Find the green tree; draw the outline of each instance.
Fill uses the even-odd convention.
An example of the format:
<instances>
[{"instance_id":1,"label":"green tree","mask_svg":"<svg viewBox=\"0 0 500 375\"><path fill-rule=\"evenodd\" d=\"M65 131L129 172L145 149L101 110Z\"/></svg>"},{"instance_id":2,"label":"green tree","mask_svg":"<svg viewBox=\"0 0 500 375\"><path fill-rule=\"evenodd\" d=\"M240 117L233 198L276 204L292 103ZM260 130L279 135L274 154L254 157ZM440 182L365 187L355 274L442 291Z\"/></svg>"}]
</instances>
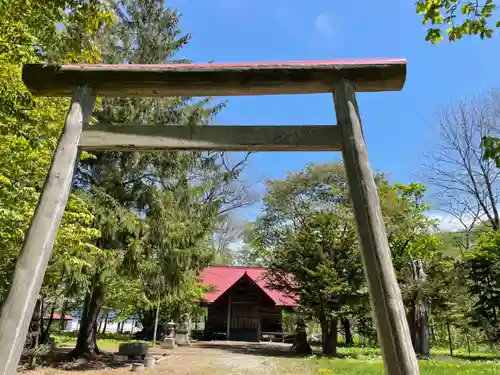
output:
<instances>
[{"instance_id":1,"label":"green tree","mask_svg":"<svg viewBox=\"0 0 500 375\"><path fill-rule=\"evenodd\" d=\"M255 222L246 222L243 229L242 234L243 243L241 247L233 251L233 261L236 265L249 266L255 266L259 267L264 265L265 261L261 256L260 252L255 250L260 248L258 235L256 231L257 227Z\"/></svg>"},{"instance_id":2,"label":"green tree","mask_svg":"<svg viewBox=\"0 0 500 375\"><path fill-rule=\"evenodd\" d=\"M498 7L493 0L470 1L468 0L416 0L416 14L423 15L423 25L430 25L427 31L426 40L436 44L444 39L443 32L443 27L446 27L445 34L449 41L455 41L461 39L465 36L478 35L481 39L493 37L496 28L500 27L500 21L495 20L493 16Z\"/></svg>"},{"instance_id":3,"label":"green tree","mask_svg":"<svg viewBox=\"0 0 500 375\"><path fill-rule=\"evenodd\" d=\"M100 264L100 268L87 268L86 275L90 281L78 340L73 355L78 356L95 354L98 350L95 340L96 322L101 307L107 303L108 279L117 275L125 281L124 288L134 276L140 283L141 294L134 296L135 309L143 319L144 326L151 329L157 305L162 304L162 310L168 310L166 303L181 306L181 299L196 292L195 275L200 267L208 263L212 253L203 247L224 215L234 208L246 204L246 196L234 187L247 159L232 163L225 153L211 152L202 153L186 152L163 153L159 152L140 153L136 152L101 152L80 163L74 184L76 189L86 192L93 203L94 224L102 233L95 247L107 255ZM189 42L190 36L179 31L179 13L169 8L160 0L121 0L112 3L118 22L106 25L99 34L98 42L102 51L102 61L106 63L150 63L159 64L173 61L175 54ZM105 98L96 114L96 120L118 126L126 124L166 126L170 124L193 126L207 125L226 103L213 104L210 98L198 100L178 97L163 98Z\"/></svg>"},{"instance_id":4,"label":"green tree","mask_svg":"<svg viewBox=\"0 0 500 375\"><path fill-rule=\"evenodd\" d=\"M336 206L330 210L324 210L313 213L302 222L294 231L290 231L288 238L284 243L273 250L270 258L268 275L273 287L299 297L301 307L310 313L313 318L319 321L322 332L322 347L324 355L335 355L337 346L338 320L343 314L351 312L351 306L358 300L363 282L363 270L357 240L355 227L350 213L344 213L341 207Z\"/></svg>"},{"instance_id":5,"label":"green tree","mask_svg":"<svg viewBox=\"0 0 500 375\"><path fill-rule=\"evenodd\" d=\"M475 299L470 314L471 322L473 326L478 327L484 332L489 342L497 344L500 340L500 323L499 319L500 305L500 259L498 249L500 245L500 236L498 232L490 231L481 237L474 251L467 254L466 262L465 264L469 279L468 288L470 293Z\"/></svg>"},{"instance_id":6,"label":"green tree","mask_svg":"<svg viewBox=\"0 0 500 375\"><path fill-rule=\"evenodd\" d=\"M56 1L48 3L1 0L0 12L11 16L0 19L0 154L2 161L0 168L0 222L2 226L0 233L0 251L3 262L0 266L0 301L8 288L10 276L20 247L36 205L51 159L52 154L63 125L69 102L65 99L33 98L22 82L22 65L28 63L45 62L50 58L62 62L93 62L95 57L95 51L90 40L97 31L94 20L98 23L111 21L111 13L99 2L90 2L83 7L76 2ZM83 201L77 195L72 194L58 235L54 253L59 254L66 248L73 249L84 246L97 234L88 225L91 219ZM81 37L75 41L76 29ZM58 24L65 27L58 28Z\"/></svg>"},{"instance_id":7,"label":"green tree","mask_svg":"<svg viewBox=\"0 0 500 375\"><path fill-rule=\"evenodd\" d=\"M0 169L0 254L2 261L0 268L0 302L8 291L13 269L23 240L36 206L69 105L68 99L33 98L22 82L22 65L28 63L44 63L48 61L62 63L94 63L98 56L93 41L102 23L112 22L112 13L101 1L91 1L84 3L77 1L61 1L41 2L1 0L0 5L0 14L10 16L0 19L0 155L2 162ZM79 256L92 246L92 242L100 235L91 225L93 218L88 206L79 194L71 193L56 240L53 253L34 314L42 319L44 307L52 311L61 306L66 295L66 286L75 285L72 275L84 262ZM35 325L27 337L27 348L42 343L48 338L49 326L42 333Z\"/></svg>"},{"instance_id":8,"label":"green tree","mask_svg":"<svg viewBox=\"0 0 500 375\"><path fill-rule=\"evenodd\" d=\"M334 163L321 165L310 165L298 172L293 173L289 172L283 180L266 180L267 193L264 199L264 215L257 220L252 237L252 241L256 251L261 252L255 256L265 261L266 257L266 251L284 242L288 235L288 230L298 229L301 224L312 212L338 204L347 204L349 197L344 167L342 163Z\"/></svg>"},{"instance_id":9,"label":"green tree","mask_svg":"<svg viewBox=\"0 0 500 375\"><path fill-rule=\"evenodd\" d=\"M299 249L308 247L304 245L306 229L315 234L311 220L319 212L331 212L354 233L354 224L343 164L331 164L310 166L299 172L290 174L283 180L269 181L264 214L254 225L254 230L246 239L247 245L254 247L253 257L260 260L264 265L273 264L272 275L276 275L280 265L284 270L277 284L286 289L286 274L290 271L285 260L290 261L284 256L289 252L297 257L292 247ZM439 263L438 241L433 232L436 223L425 215L428 206L424 204L425 186L414 183L408 185L392 184L380 173L376 178L382 209L386 224L389 242L400 285L402 290L415 348L419 353L429 354L429 338L427 334L428 311L433 302L434 291L440 280L440 274L434 271L435 265ZM354 269L350 283L360 289L350 291L352 297L344 310L330 310L334 315L348 319L342 323L348 323L353 318L363 327L366 336L372 336L374 331L365 286L363 285L360 264L342 251L351 251L349 248L335 250L345 256L341 260L350 261L358 267ZM330 233L331 241L340 240L343 232L338 228ZM302 247L289 241L298 241L296 237L301 234ZM337 283L325 275L325 283L333 282L332 289ZM349 336L349 324L343 324L347 336ZM311 242L309 251L318 245ZM304 304L308 305L310 298L304 298ZM314 275L321 281L320 273ZM329 264L329 268L335 269L334 265ZM429 267L433 272L426 272ZM315 239L311 233L310 240Z\"/></svg>"},{"instance_id":10,"label":"green tree","mask_svg":"<svg viewBox=\"0 0 500 375\"><path fill-rule=\"evenodd\" d=\"M427 217L425 213L429 209L424 200L426 189L424 185L413 183L408 185L396 184L392 185L383 176L379 174L378 181L383 213L386 218L386 224L389 243L398 280L402 293L414 349L420 355L430 355L430 338L428 333L429 313L432 301L431 285L436 282L435 278L438 274L430 274L427 270L441 259L438 249L438 241L433 232L436 228L437 222Z\"/></svg>"},{"instance_id":11,"label":"green tree","mask_svg":"<svg viewBox=\"0 0 500 375\"><path fill-rule=\"evenodd\" d=\"M246 251L245 258L271 268L270 275L275 288L300 294L301 299L301 307L321 324L323 332L323 351L329 355L336 351L338 318L348 319L356 302L362 297L356 287L362 284L362 269L356 242L356 235L344 167L341 163L322 165L312 165L297 173L288 173L285 179L267 181L267 194L264 200L265 207L264 213L245 234L246 245L252 247L254 251ZM296 287L287 282L289 274L300 283ZM344 272L340 269L349 263L352 269ZM315 242L319 237L324 238L324 242ZM303 260L311 256L310 264ZM345 336L351 336L349 330ZM294 254L289 259L287 254Z\"/></svg>"}]
</instances>

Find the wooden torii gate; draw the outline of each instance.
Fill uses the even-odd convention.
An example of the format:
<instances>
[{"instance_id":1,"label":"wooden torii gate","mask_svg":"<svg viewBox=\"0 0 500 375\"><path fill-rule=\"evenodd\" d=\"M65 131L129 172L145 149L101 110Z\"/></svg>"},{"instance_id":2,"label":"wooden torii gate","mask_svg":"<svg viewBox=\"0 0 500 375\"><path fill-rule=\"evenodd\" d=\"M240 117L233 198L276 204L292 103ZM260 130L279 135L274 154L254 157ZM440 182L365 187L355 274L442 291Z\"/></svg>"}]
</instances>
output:
<instances>
[{"instance_id":1,"label":"wooden torii gate","mask_svg":"<svg viewBox=\"0 0 500 375\"><path fill-rule=\"evenodd\" d=\"M79 147L88 151L160 150L293 151L342 151L359 235L365 273L387 375L419 375L418 365L411 341L400 290L396 279L376 187L368 159L355 92L397 91L402 89L406 78L406 60L402 59L363 60L230 64L110 65L26 65L23 69L23 79L30 91L36 96L72 96L72 101L41 196L15 268L9 293L0 310L0 375L14 375L21 354L34 308L69 194ZM226 96L333 93L338 126L141 126L133 125L115 126L107 124L87 126L97 95L115 97L160 96Z\"/></svg>"}]
</instances>

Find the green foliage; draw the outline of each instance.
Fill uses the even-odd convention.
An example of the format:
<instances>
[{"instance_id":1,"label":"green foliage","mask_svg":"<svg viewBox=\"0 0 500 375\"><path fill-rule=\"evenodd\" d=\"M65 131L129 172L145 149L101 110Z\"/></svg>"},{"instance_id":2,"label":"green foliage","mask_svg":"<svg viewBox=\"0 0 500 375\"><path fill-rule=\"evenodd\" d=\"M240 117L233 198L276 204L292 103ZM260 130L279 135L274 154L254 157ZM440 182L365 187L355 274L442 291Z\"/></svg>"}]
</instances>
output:
<instances>
[{"instance_id":1,"label":"green foliage","mask_svg":"<svg viewBox=\"0 0 500 375\"><path fill-rule=\"evenodd\" d=\"M321 165L311 165L296 173L288 173L284 180L266 180L267 194L264 198L264 215L257 220L252 234L247 234L247 238L251 240L249 244L255 247L259 254L255 255L265 263L268 250L284 242L288 236L288 231L299 227L302 221L313 212L338 204L347 206L350 204L347 189L347 182L343 165L338 163Z\"/></svg>"},{"instance_id":2,"label":"green foliage","mask_svg":"<svg viewBox=\"0 0 500 375\"><path fill-rule=\"evenodd\" d=\"M323 338L323 350L325 354L334 354L337 334L337 318L352 312L354 303L363 292L361 288L362 280L362 268L350 202L348 195L345 171L341 163L322 165L312 165L297 173L289 173L285 179L266 182L268 192L264 200L265 206L264 215L258 219L246 236L247 244L254 247L254 253L249 257L268 266L272 287L300 297L301 310L321 323Z\"/></svg>"},{"instance_id":3,"label":"green foliage","mask_svg":"<svg viewBox=\"0 0 500 375\"><path fill-rule=\"evenodd\" d=\"M455 41L463 38L464 36L477 35L482 39L487 38L491 38L494 34L496 28L500 27L500 21L493 20L493 16L498 7L493 0L474 1L454 0L416 0L416 14L423 15L423 25L431 25L427 31L426 40L435 43L442 41L444 37L442 27L447 27L445 33L449 41Z\"/></svg>"},{"instance_id":4,"label":"green foliage","mask_svg":"<svg viewBox=\"0 0 500 375\"><path fill-rule=\"evenodd\" d=\"M207 246L215 228L223 219L223 215L243 203L235 186L244 166L244 161L233 165L223 153L165 152L99 152L79 164L73 187L86 196L94 217L93 226L102 233L90 255L93 267L86 267L84 274L89 283L88 296L97 290L103 298L92 302L82 318L90 328L102 304L106 310L118 310L122 316L133 311L141 315L144 328L151 328L157 306L160 305L161 323L191 309L202 293L197 284L198 271L209 263L214 255L213 246ZM116 22L103 24L96 41L103 63L146 63L159 64L172 61L176 53L189 42L190 36L179 31L179 13L165 6L162 0L147 0L143 1L121 0L110 4L116 15ZM105 98L96 112L96 120L117 126L133 123L137 125L145 124L199 126L207 125L226 103L212 103L210 98L198 100L183 97L153 98ZM75 354L81 355L94 349L82 347L92 341L85 338L93 331L89 329L82 333Z\"/></svg>"},{"instance_id":5,"label":"green foliage","mask_svg":"<svg viewBox=\"0 0 500 375\"><path fill-rule=\"evenodd\" d=\"M56 1L50 2L14 1L1 0L0 13L8 16L0 19L0 155L2 162L0 169L0 221L2 228L0 232L0 253L3 261L0 267L0 300L6 291L17 255L35 208L68 107L68 101L64 99L33 98L23 84L21 74L22 65L26 63L43 62L50 56L60 62L93 61L94 53L89 42L97 31L93 20L109 21L110 12L99 1L91 2L83 6L75 2ZM49 279L54 269L62 267L61 262L66 261L66 266L79 260L63 254L66 250L70 253L80 253L99 233L89 226L91 215L82 200L72 193L57 239L53 258L48 274ZM69 34L78 28L81 38L76 39ZM57 25L64 26L58 30Z\"/></svg>"},{"instance_id":6,"label":"green foliage","mask_svg":"<svg viewBox=\"0 0 500 375\"><path fill-rule=\"evenodd\" d=\"M306 219L294 232L290 232L287 240L273 251L269 267L269 275L273 283L282 289L298 296L302 307L312 312L314 318L321 319L333 315L340 314L342 309L357 297L362 283L362 265L354 226L348 222L348 217L333 210L329 211L324 210L313 214Z\"/></svg>"},{"instance_id":7,"label":"green foliage","mask_svg":"<svg viewBox=\"0 0 500 375\"><path fill-rule=\"evenodd\" d=\"M470 293L477 297L470 313L473 324L484 330L490 342L500 343L499 317L500 307L500 254L498 250L500 246L500 235L497 231L492 231L483 235L480 239L474 252L469 254L465 264L469 279L468 288Z\"/></svg>"},{"instance_id":8,"label":"green foliage","mask_svg":"<svg viewBox=\"0 0 500 375\"><path fill-rule=\"evenodd\" d=\"M253 224L245 237L246 243L254 249L252 256L270 268L269 274L273 287L300 296L301 308L315 320L334 319L347 315L353 321L357 329L367 340L376 341L376 337L369 304L354 221L343 164L312 165L299 172L290 174L283 180L268 181L264 215ZM376 180L394 264L406 307L409 312L418 310L418 306L444 311L444 300L451 295L449 285L454 279L454 263L438 251L439 241L433 232L436 228L436 221L428 218L425 214L429 207L425 203L426 186L414 183L408 185L390 184L383 174L377 174ZM416 264L423 268L424 276L417 275Z\"/></svg>"},{"instance_id":9,"label":"green foliage","mask_svg":"<svg viewBox=\"0 0 500 375\"><path fill-rule=\"evenodd\" d=\"M410 295L416 286L408 266L411 261L418 260L431 264L441 259L437 250L439 242L436 236L431 231L436 228L436 221L427 217L424 212L429 208L424 201L426 189L423 185L415 183L408 185L397 184L392 185L382 176L378 176L378 181L382 210L386 220L386 229L395 267L397 271L398 280L405 296L406 286Z\"/></svg>"},{"instance_id":10,"label":"green foliage","mask_svg":"<svg viewBox=\"0 0 500 375\"><path fill-rule=\"evenodd\" d=\"M69 311L84 306L83 320L96 319L101 308L105 311L116 310L123 318L134 312L152 310L160 300L163 311L174 317L190 310L203 291L197 284L197 271L210 262L214 254L213 246L206 246L215 227L231 209L245 204L236 183L244 167L244 161L233 164L224 153L106 153L86 155L77 168L74 184L41 292L44 308ZM179 14L158 0L105 2L94 0L85 1L19 2L0 0L0 13L12 15L0 19L0 155L3 160L0 170L0 249L3 261L0 267L0 298L7 289L9 277L31 217L34 211L69 104L67 99L33 98L22 83L21 70L23 64L35 62L80 63L163 63L170 60L191 38L179 32ZM118 126L123 123L205 125L224 107L225 103L212 104L211 99L178 98L108 99L98 101L96 121L107 121ZM83 336L93 331L83 329Z\"/></svg>"},{"instance_id":11,"label":"green foliage","mask_svg":"<svg viewBox=\"0 0 500 375\"><path fill-rule=\"evenodd\" d=\"M484 149L483 156L485 160L491 160L495 162L497 168L500 168L500 138L493 137L489 136L485 136L482 140L482 148Z\"/></svg>"}]
</instances>

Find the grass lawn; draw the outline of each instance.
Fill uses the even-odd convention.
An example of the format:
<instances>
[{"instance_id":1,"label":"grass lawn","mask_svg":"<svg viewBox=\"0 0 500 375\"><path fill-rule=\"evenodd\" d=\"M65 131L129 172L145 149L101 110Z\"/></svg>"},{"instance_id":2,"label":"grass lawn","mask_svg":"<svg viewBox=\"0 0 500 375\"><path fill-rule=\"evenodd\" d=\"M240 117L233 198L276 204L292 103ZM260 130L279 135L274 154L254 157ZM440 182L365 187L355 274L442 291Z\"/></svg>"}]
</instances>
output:
<instances>
[{"instance_id":1,"label":"grass lawn","mask_svg":"<svg viewBox=\"0 0 500 375\"><path fill-rule=\"evenodd\" d=\"M457 357L450 357L446 349L437 349L433 349L433 358L429 360L420 360L420 368L422 374L436 375L464 375L481 374L488 375L493 374L500 375L500 361L495 360L495 354L491 353L471 353L471 357L461 351L457 351ZM384 374L384 370L383 363L378 353L378 349L362 348L339 348L340 359L312 358L308 359L309 363L306 367L312 367L312 374L321 375L342 375L346 374L367 375Z\"/></svg>"},{"instance_id":2,"label":"grass lawn","mask_svg":"<svg viewBox=\"0 0 500 375\"><path fill-rule=\"evenodd\" d=\"M341 359L327 360L321 359L319 360L311 360L313 368L310 373L320 375L345 375L349 374L364 375L380 375L384 374L383 364L381 360L363 360ZM458 360L441 361L439 360L432 360L428 361L420 361L421 374L438 375L465 375L482 374L486 375L493 374L500 374L500 365L492 362L470 362ZM285 366L282 373L292 372L297 374L300 366L293 369Z\"/></svg>"},{"instance_id":3,"label":"grass lawn","mask_svg":"<svg viewBox=\"0 0 500 375\"><path fill-rule=\"evenodd\" d=\"M124 342L141 342L143 341L130 339L130 337L128 334L124 334L108 333L110 334L99 335L97 341L98 346L101 350L109 352L116 352L120 344ZM64 348L72 348L76 345L76 341L77 333L73 332L69 332L65 333L54 333L50 335L56 341L57 347Z\"/></svg>"}]
</instances>

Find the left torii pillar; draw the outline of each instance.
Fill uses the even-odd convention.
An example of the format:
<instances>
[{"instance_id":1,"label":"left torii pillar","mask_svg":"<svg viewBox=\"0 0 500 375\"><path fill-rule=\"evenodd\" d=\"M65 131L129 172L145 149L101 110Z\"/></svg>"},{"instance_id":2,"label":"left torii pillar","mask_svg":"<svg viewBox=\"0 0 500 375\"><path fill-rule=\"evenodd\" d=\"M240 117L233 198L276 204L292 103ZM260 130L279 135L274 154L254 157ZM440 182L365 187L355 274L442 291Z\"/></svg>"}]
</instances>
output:
<instances>
[{"instance_id":1,"label":"left torii pillar","mask_svg":"<svg viewBox=\"0 0 500 375\"><path fill-rule=\"evenodd\" d=\"M53 246L67 202L71 188L74 171L78 156L78 147L83 125L87 123L91 115L95 102L96 97L94 91L86 86L79 86L74 92L63 130L53 157L50 169L45 181L40 198L22 247L16 264L8 294L1 307L0 314L0 375L14 375L22 353L30 322L51 254Z\"/></svg>"}]
</instances>

